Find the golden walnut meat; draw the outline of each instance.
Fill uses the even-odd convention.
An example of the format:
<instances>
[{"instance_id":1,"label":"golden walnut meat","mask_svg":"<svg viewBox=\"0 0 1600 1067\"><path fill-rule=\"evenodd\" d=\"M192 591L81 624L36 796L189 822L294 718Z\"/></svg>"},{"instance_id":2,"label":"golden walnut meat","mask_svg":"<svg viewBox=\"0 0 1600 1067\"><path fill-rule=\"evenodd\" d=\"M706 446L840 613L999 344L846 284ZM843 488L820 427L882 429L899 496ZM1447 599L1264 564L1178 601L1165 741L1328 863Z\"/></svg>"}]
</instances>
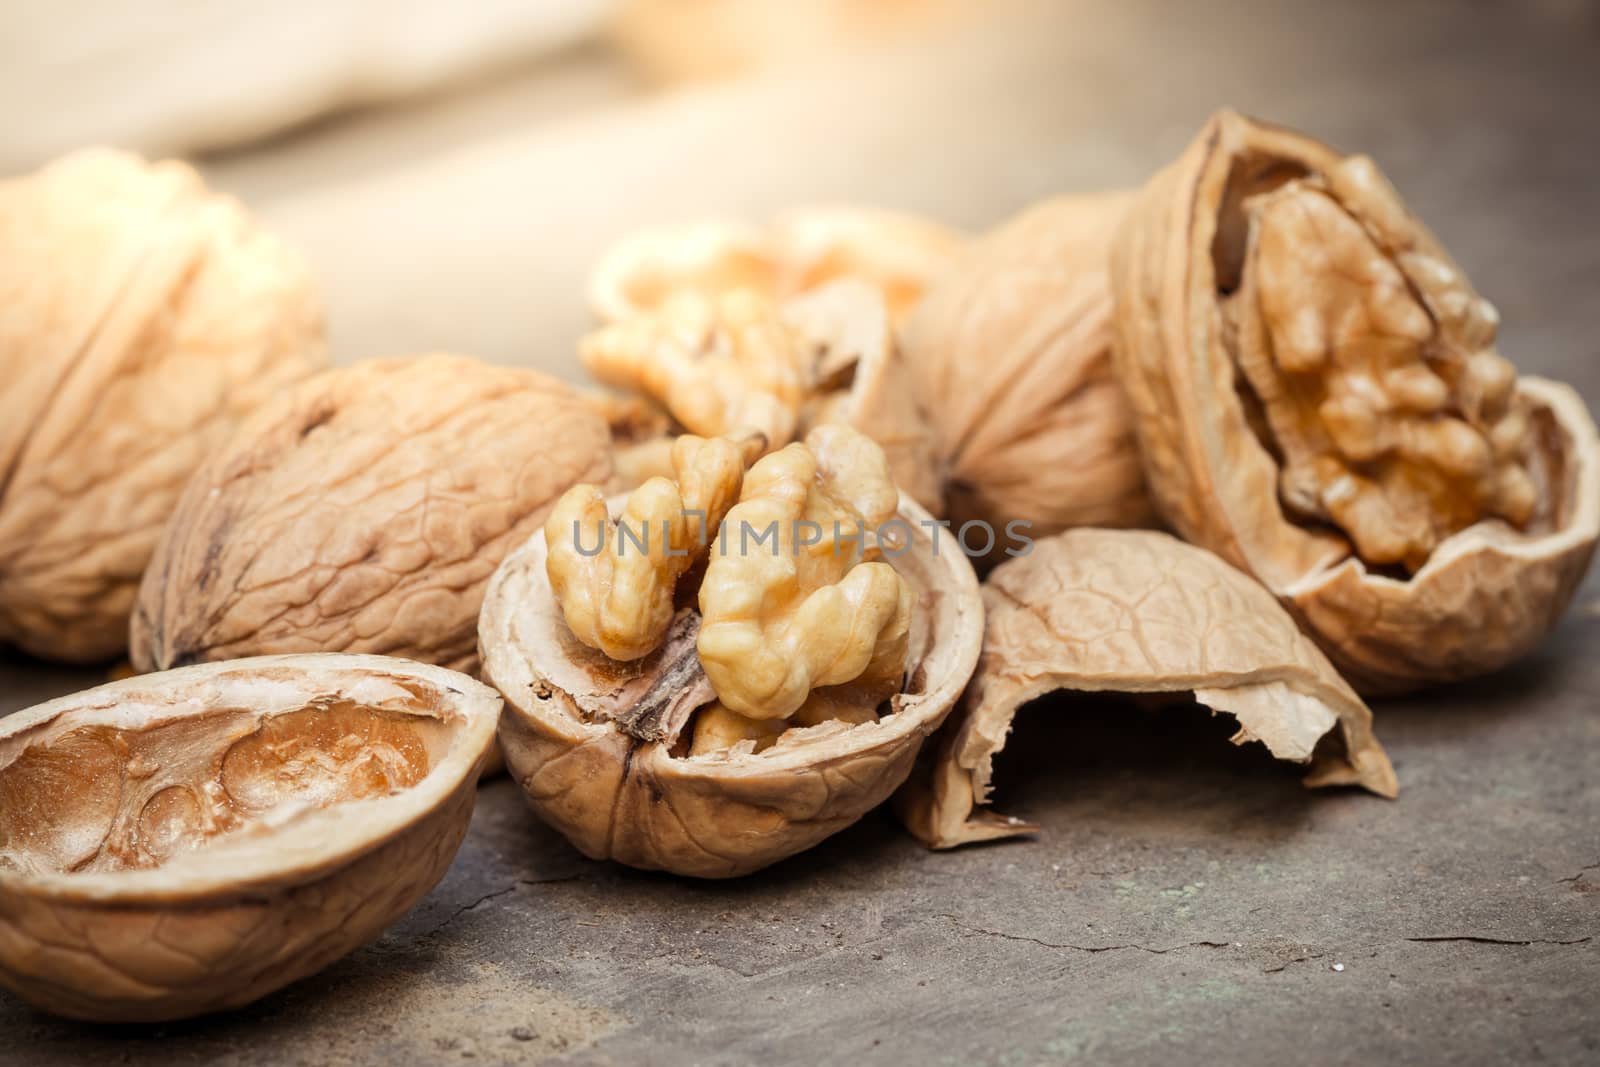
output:
<instances>
[{"instance_id":1,"label":"golden walnut meat","mask_svg":"<svg viewBox=\"0 0 1600 1067\"><path fill-rule=\"evenodd\" d=\"M467 831L479 770L493 741L501 700L485 686L442 668L374 656L306 655L202 665L117 682L0 718L0 985L41 1009L76 1018L110 1022L161 1021L238 1007L319 970L380 934L440 880Z\"/></svg>"},{"instance_id":2,"label":"golden walnut meat","mask_svg":"<svg viewBox=\"0 0 1600 1067\"><path fill-rule=\"evenodd\" d=\"M470 672L476 668L476 623L485 585L499 560L538 529L559 496L577 482L606 483L611 474L608 428L593 407L566 385L531 370L493 366L455 355L367 361L316 377L259 410L225 447L216 450L187 487L145 576L132 628L132 660L142 670L264 653L320 651L376 652L432 662Z\"/></svg>"},{"instance_id":3,"label":"golden walnut meat","mask_svg":"<svg viewBox=\"0 0 1600 1067\"><path fill-rule=\"evenodd\" d=\"M1108 259L1110 241L1133 199L1131 192L1059 197L1034 205L971 244L950 273L932 287L910 315L903 331L905 378L930 431L941 509L955 524L984 523L996 533L990 559L1028 539L1083 525L1118 527L1149 525L1155 517L1145 490L1131 411L1111 362L1112 304ZM1007 526L1021 523L1009 537Z\"/></svg>"},{"instance_id":4,"label":"golden walnut meat","mask_svg":"<svg viewBox=\"0 0 1600 1067\"><path fill-rule=\"evenodd\" d=\"M799 413L814 380L812 355L803 338L783 319L776 304L752 289L736 289L710 296L685 291L666 299L659 309L602 328L584 339L579 354L587 371L603 384L639 392L662 406L677 423L695 435L718 436L749 427L777 446L793 439Z\"/></svg>"},{"instance_id":5,"label":"golden walnut meat","mask_svg":"<svg viewBox=\"0 0 1600 1067\"><path fill-rule=\"evenodd\" d=\"M176 162L150 164L125 153L95 149L72 154L26 177L0 182L0 376L7 404L0 449L0 639L42 656L75 662L107 659L123 652L139 577L189 475L248 411L279 389L311 374L325 363L322 306L303 262L259 227L236 201L209 192L193 169Z\"/></svg>"},{"instance_id":6,"label":"golden walnut meat","mask_svg":"<svg viewBox=\"0 0 1600 1067\"><path fill-rule=\"evenodd\" d=\"M720 743L726 741L735 715L749 721L753 740L759 723L790 717L805 704L815 689L852 683L865 694L868 711L899 690L904 671L912 609L910 588L890 564L877 559L880 546L870 543L896 513L899 498L881 450L861 434L840 425L824 425L811 432L804 445L794 444L754 464L711 552L699 594L701 622L697 643L700 664L721 706ZM770 551L749 548L749 531L770 532L775 540ZM697 731L694 752L712 751Z\"/></svg>"},{"instance_id":7,"label":"golden walnut meat","mask_svg":"<svg viewBox=\"0 0 1600 1067\"><path fill-rule=\"evenodd\" d=\"M676 608L660 644L642 658L623 662L590 647L570 627L550 583L550 546L543 532L504 561L490 585L479 627L485 675L509 700L500 738L507 764L537 814L591 857L700 877L729 877L753 871L818 843L887 798L908 774L921 741L939 725L971 673L982 634L982 609L973 572L950 535L888 481L886 462L870 441L844 427L832 426L754 463L710 550L698 588L691 568L678 580ZM628 498L611 500L611 514L623 515Z\"/></svg>"},{"instance_id":8,"label":"golden walnut meat","mask_svg":"<svg viewBox=\"0 0 1600 1067\"><path fill-rule=\"evenodd\" d=\"M765 442L760 435L709 440L685 434L672 440L671 461L676 480L653 476L631 492L618 522L611 523L603 489L593 484L576 485L560 498L544 523L549 583L569 628L578 640L617 661L637 660L655 650L664 640L673 616L677 583L692 566L704 562L706 550L739 494L746 466L760 454Z\"/></svg>"},{"instance_id":9,"label":"golden walnut meat","mask_svg":"<svg viewBox=\"0 0 1600 1067\"><path fill-rule=\"evenodd\" d=\"M1018 710L1051 693L1192 694L1196 702L1237 718L1236 744L1259 740L1276 758L1310 764L1306 785L1359 785L1380 795L1394 797L1398 785L1387 757L1372 733L1372 714L1268 591L1212 554L1159 532L1080 529L1039 540L1030 553L997 566L983 585L986 617L982 657L967 693L896 802L911 832L936 849L1032 832L1038 827L983 807L992 789L993 757L1003 747ZM1048 710L1068 714L1071 703L1057 699Z\"/></svg>"},{"instance_id":10,"label":"golden walnut meat","mask_svg":"<svg viewBox=\"0 0 1600 1067\"><path fill-rule=\"evenodd\" d=\"M852 278L871 284L882 293L894 319L899 322L932 283L947 270L965 241L960 234L932 221L901 213L862 207L804 207L785 212L766 227L733 222L704 221L647 229L622 238L604 253L589 281L589 306L603 324L620 322L661 308L671 297L687 292L710 298L735 289L750 289L778 303L840 279Z\"/></svg>"},{"instance_id":11,"label":"golden walnut meat","mask_svg":"<svg viewBox=\"0 0 1600 1067\"><path fill-rule=\"evenodd\" d=\"M1494 346L1497 315L1368 158L1342 156L1310 138L1225 112L1215 117L1181 158L1150 181L1119 231L1113 250L1118 368L1134 410L1150 486L1163 517L1180 533L1255 575L1284 602L1339 667L1365 692L1396 691L1491 671L1528 651L1559 616L1585 571L1600 529L1600 440L1583 402L1566 385L1518 376Z\"/></svg>"},{"instance_id":12,"label":"golden walnut meat","mask_svg":"<svg viewBox=\"0 0 1600 1067\"><path fill-rule=\"evenodd\" d=\"M770 448L779 448L818 425L838 422L866 433L885 449L896 484L936 512L941 496L927 424L906 383L906 370L882 292L864 282L844 278L781 304L752 289L735 289L709 298L689 291L670 298L662 309L601 329L584 341L581 354L590 372L602 382L631 392L594 397L611 426L620 481L631 486L670 472L671 439L676 428L705 436L757 431Z\"/></svg>"}]
</instances>

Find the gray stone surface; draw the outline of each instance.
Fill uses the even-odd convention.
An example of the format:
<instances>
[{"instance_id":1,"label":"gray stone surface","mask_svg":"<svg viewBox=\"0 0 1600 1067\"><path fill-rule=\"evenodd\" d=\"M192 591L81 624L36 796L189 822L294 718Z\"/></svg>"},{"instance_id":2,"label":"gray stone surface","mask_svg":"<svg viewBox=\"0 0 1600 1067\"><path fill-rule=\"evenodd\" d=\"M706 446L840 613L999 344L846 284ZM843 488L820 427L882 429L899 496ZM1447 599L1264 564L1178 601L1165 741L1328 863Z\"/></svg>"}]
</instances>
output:
<instances>
[{"instance_id":1,"label":"gray stone surface","mask_svg":"<svg viewBox=\"0 0 1600 1067\"><path fill-rule=\"evenodd\" d=\"M530 818L509 782L487 785L461 856L438 890L373 946L251 1008L223 1017L155 1028L102 1028L52 1021L0 996L0 1061L23 1063L442 1063L1047 1062L1594 1062L1600 1059L1600 661L1600 585L1591 579L1558 632L1527 662L1482 682L1377 705L1378 727L1403 783L1396 803L1348 792L1312 795L1256 747L1230 748L1227 723L1197 709L1151 712L1096 699L1047 703L1025 711L998 773L1004 809L1042 824L1039 838L936 855L919 849L881 812L808 854L735 884L695 884L588 862ZM1045 192L1131 182L1178 150L1211 106L1229 102L1375 154L1505 315L1504 350L1528 370L1566 377L1600 402L1594 307L1600 284L1597 17L1588 5L1238 4L1058 4L1027 32L994 30L968 53L899 57L895 91L801 125L835 124L845 157L819 172L820 193L904 200L962 222L982 224ZM321 132L218 166L223 182L256 187L279 217L324 249L378 235L304 189L343 138L366 138L381 158L387 117ZM701 142L725 150L764 131L761 103L794 91L789 84L710 104ZM93 682L96 675L9 660L0 666L0 712ZM753 211L800 195L798 178L737 168L704 194ZM382 341L384 327L354 274L334 278L335 312L355 317L350 335ZM510 358L516 322L473 323L490 355ZM571 299L588 246L579 241L559 282ZM569 310L543 325L555 345L582 320ZM402 267L386 279L413 302Z\"/></svg>"}]
</instances>

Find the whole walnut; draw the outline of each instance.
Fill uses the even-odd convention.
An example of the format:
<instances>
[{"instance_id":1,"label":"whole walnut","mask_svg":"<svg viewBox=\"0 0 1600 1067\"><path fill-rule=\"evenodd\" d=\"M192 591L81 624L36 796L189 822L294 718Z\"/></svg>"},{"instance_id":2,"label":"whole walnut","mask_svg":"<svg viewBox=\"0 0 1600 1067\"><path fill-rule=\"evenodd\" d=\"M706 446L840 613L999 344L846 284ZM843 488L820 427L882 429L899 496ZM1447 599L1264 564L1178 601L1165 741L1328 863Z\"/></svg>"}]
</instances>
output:
<instances>
[{"instance_id":1,"label":"whole walnut","mask_svg":"<svg viewBox=\"0 0 1600 1067\"><path fill-rule=\"evenodd\" d=\"M532 370L493 366L457 355L431 355L360 363L317 376L262 408L194 475L164 533L140 590L131 636L132 663L143 671L256 654L325 651L380 653L435 663L471 673L477 668L477 620L486 582L504 555L536 533L555 500L575 482L607 483L613 474L607 424L592 404L564 384Z\"/></svg>"},{"instance_id":2,"label":"whole walnut","mask_svg":"<svg viewBox=\"0 0 1600 1067\"><path fill-rule=\"evenodd\" d=\"M930 430L937 476L943 487L942 510L958 529L968 522L985 523L992 530L991 559L1005 548L1076 526L1128 527L1151 524L1154 515L1144 487L1132 413L1111 365L1112 301L1107 259L1111 239L1133 199L1131 192L1059 197L1032 206L973 243L950 272L933 286L909 315L901 336L908 387ZM973 534L962 542L980 550L988 538ZM1012 522L1027 523L1008 534Z\"/></svg>"},{"instance_id":3,"label":"whole walnut","mask_svg":"<svg viewBox=\"0 0 1600 1067\"><path fill-rule=\"evenodd\" d=\"M176 161L151 164L119 151L89 150L68 156L31 175L0 183L0 375L6 404L0 447L0 640L50 658L72 661L108 660L126 648L128 621L141 573L189 475L248 411L279 388L302 379L325 365L323 309L304 264L229 198L209 193L194 170Z\"/></svg>"}]
</instances>

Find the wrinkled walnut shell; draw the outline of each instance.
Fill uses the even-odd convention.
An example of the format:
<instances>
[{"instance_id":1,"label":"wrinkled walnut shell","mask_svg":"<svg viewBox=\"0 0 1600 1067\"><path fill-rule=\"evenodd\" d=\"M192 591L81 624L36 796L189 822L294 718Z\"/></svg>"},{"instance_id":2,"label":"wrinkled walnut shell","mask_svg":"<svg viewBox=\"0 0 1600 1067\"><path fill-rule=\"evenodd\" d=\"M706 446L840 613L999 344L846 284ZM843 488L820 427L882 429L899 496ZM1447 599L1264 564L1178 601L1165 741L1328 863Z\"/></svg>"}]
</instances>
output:
<instances>
[{"instance_id":1,"label":"wrinkled walnut shell","mask_svg":"<svg viewBox=\"0 0 1600 1067\"><path fill-rule=\"evenodd\" d=\"M476 669L477 616L486 582L504 555L531 536L561 493L577 482L605 483L611 474L608 428L593 406L566 385L531 370L493 366L454 355L367 361L321 375L265 406L191 480L145 576L132 629L131 655L136 668L148 670L245 655L319 651L370 652L433 662L471 673Z\"/></svg>"},{"instance_id":2,"label":"wrinkled walnut shell","mask_svg":"<svg viewBox=\"0 0 1600 1067\"><path fill-rule=\"evenodd\" d=\"M108 659L126 649L128 621L141 573L189 475L252 408L281 387L305 377L325 365L322 307L306 268L299 258L257 226L238 202L209 192L191 167L172 161L150 165L126 153L95 149L70 155L29 176L0 183L0 377L7 404L0 435L0 638L46 658L85 662Z\"/></svg>"},{"instance_id":3,"label":"wrinkled walnut shell","mask_svg":"<svg viewBox=\"0 0 1600 1067\"><path fill-rule=\"evenodd\" d=\"M1108 261L1110 241L1134 197L1129 192L1055 198L1035 205L971 244L952 270L927 293L908 318L902 335L909 388L932 431L935 470L943 488L942 512L956 523L985 522L997 532L993 560L1020 539L1003 537L1008 522L1027 521L1024 537L1041 537L1075 526L1148 526L1155 518L1144 487L1131 410L1114 375L1111 357L1112 309Z\"/></svg>"},{"instance_id":4,"label":"wrinkled walnut shell","mask_svg":"<svg viewBox=\"0 0 1600 1067\"><path fill-rule=\"evenodd\" d=\"M1280 461L1261 436L1260 419L1247 410L1222 304L1227 291L1218 267L1233 271L1243 245L1246 194L1301 177L1323 183L1346 160L1324 143L1226 111L1213 118L1186 152L1145 186L1113 246L1118 369L1136 414L1147 476L1162 516L1187 539L1211 549L1258 578L1279 597L1357 688L1368 693L1400 691L1491 671L1525 654L1556 621L1586 570L1600 527L1600 439L1580 397L1565 385L1524 377L1514 391L1529 423L1528 473L1539 493L1535 515L1522 531L1503 521L1479 521L1444 538L1410 577L1369 567L1336 530L1294 521L1280 496ZM1383 220L1386 240L1400 232L1406 253L1392 257L1418 291L1407 256L1426 256L1442 275L1461 277L1433 236L1404 210Z\"/></svg>"},{"instance_id":5,"label":"wrinkled walnut shell","mask_svg":"<svg viewBox=\"0 0 1600 1067\"><path fill-rule=\"evenodd\" d=\"M1394 797L1398 786L1388 759L1371 731L1372 714L1265 589L1212 554L1161 532L1081 529L1040 540L1029 554L997 566L983 585L986 616L983 654L963 700L896 801L902 817L915 835L936 849L1031 832L1038 827L982 808L990 793L993 756L1003 747L1018 709L1038 698L1059 690L1142 694L1192 692L1197 702L1237 717L1241 727L1233 742L1262 741L1275 757L1311 764L1306 785L1359 785L1381 795Z\"/></svg>"},{"instance_id":6,"label":"wrinkled walnut shell","mask_svg":"<svg viewBox=\"0 0 1600 1067\"><path fill-rule=\"evenodd\" d=\"M0 719L0 984L40 1009L96 1021L159 1021L238 1007L318 970L377 936L441 879L467 830L479 770L490 748L501 701L489 688L440 668L381 657L314 655L273 657L193 667L115 682Z\"/></svg>"},{"instance_id":7,"label":"wrinkled walnut shell","mask_svg":"<svg viewBox=\"0 0 1600 1067\"><path fill-rule=\"evenodd\" d=\"M851 824L890 795L906 777L924 738L941 723L972 672L982 635L982 603L971 568L946 531L917 524L929 521L926 512L902 494L900 515L914 530L910 549L890 562L913 587L916 609L906 691L890 699L893 712L874 723L852 726L837 722L789 731L772 747L755 754L733 752L687 758L658 740L638 740L615 721L593 721L581 709L628 687L672 689L677 682L661 675L675 645L692 647L697 615L684 611L679 633L658 653L631 664L617 664L579 645L566 629L547 582L543 533L506 559L491 582L480 624L484 676L508 698L500 735L507 766L536 813L589 857L692 876L715 878L743 875L806 849ZM649 735L637 721L628 728Z\"/></svg>"}]
</instances>

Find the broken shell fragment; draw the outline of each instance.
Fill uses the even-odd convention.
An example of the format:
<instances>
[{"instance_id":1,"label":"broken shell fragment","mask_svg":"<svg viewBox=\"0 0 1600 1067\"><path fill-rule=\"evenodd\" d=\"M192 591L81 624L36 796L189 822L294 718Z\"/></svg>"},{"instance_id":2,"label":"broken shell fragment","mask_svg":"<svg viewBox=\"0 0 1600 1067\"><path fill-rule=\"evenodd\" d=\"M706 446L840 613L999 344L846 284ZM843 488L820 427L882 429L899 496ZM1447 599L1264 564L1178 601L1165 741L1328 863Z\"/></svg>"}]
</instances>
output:
<instances>
[{"instance_id":1,"label":"broken shell fragment","mask_svg":"<svg viewBox=\"0 0 1600 1067\"><path fill-rule=\"evenodd\" d=\"M479 626L484 676L508 698L500 736L508 768L537 814L588 856L691 876L720 878L745 874L804 850L847 826L888 797L909 773L921 741L941 723L971 674L982 638L982 608L975 577L952 537L904 495L889 526L904 543L883 556L908 588L913 612L898 689L863 722L816 703L836 696L854 710L847 685L814 690L806 707L759 739L741 731L749 721L740 715L726 736L718 734L719 703L696 654L701 621L691 599L680 607L662 645L642 660L616 662L575 639L549 585L543 532L505 560L491 582ZM699 723L709 724L701 741L724 740L701 755L689 751ZM611 512L618 514L626 501L614 497ZM750 552L774 551L757 543Z\"/></svg>"},{"instance_id":2,"label":"broken shell fragment","mask_svg":"<svg viewBox=\"0 0 1600 1067\"><path fill-rule=\"evenodd\" d=\"M1038 828L981 807L991 795L993 757L1003 746L1018 709L1040 697L1059 690L1140 694L1192 692L1196 701L1239 720L1235 743L1260 740L1276 758L1310 764L1306 785L1358 785L1382 796L1395 796L1398 784L1388 759L1372 732L1372 714L1267 590L1212 554L1159 532L1082 529L1039 540L1029 554L997 566L983 586L986 615L983 654L966 695L895 802L903 819L917 837L935 849L1031 832Z\"/></svg>"},{"instance_id":3,"label":"broken shell fragment","mask_svg":"<svg viewBox=\"0 0 1600 1067\"><path fill-rule=\"evenodd\" d=\"M1368 158L1342 155L1307 137L1225 111L1214 117L1182 157L1148 182L1113 245L1117 369L1134 410L1149 486L1162 515L1179 533L1258 577L1283 603L1362 692L1393 692L1484 673L1524 655L1558 619L1586 569L1600 530L1600 438L1580 398L1565 385L1518 376L1494 347L1497 315Z\"/></svg>"},{"instance_id":4,"label":"broken shell fragment","mask_svg":"<svg viewBox=\"0 0 1600 1067\"><path fill-rule=\"evenodd\" d=\"M443 668L376 656L306 655L269 657L196 666L112 683L0 719L0 984L31 1004L60 1015L99 1021L161 1021L238 1007L321 969L376 936L441 879L468 828L478 774L493 741L501 700L491 689Z\"/></svg>"}]
</instances>

